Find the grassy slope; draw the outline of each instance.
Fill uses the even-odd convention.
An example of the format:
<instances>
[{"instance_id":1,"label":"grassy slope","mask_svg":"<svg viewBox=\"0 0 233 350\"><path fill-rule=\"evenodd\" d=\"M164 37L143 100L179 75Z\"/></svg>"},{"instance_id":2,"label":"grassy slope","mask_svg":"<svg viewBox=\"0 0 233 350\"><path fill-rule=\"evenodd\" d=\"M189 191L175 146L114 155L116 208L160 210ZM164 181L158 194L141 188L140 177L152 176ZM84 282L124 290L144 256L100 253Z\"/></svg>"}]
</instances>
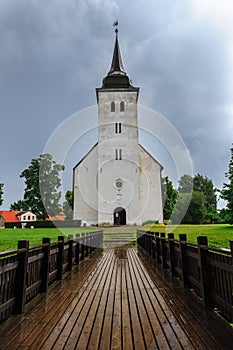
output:
<instances>
[{"instance_id":1,"label":"grassy slope","mask_svg":"<svg viewBox=\"0 0 233 350\"><path fill-rule=\"evenodd\" d=\"M18 240L30 240L30 246L36 245L41 243L44 237L50 237L52 241L57 241L59 236L63 235L66 236L69 234L73 234L86 232L91 231L96 231L92 228L73 228L61 229L59 230L55 228L40 228L36 229L0 229L0 251L10 250L17 248L17 244Z\"/></svg>"},{"instance_id":2,"label":"grassy slope","mask_svg":"<svg viewBox=\"0 0 233 350\"><path fill-rule=\"evenodd\" d=\"M151 231L158 232L164 232L168 233L173 231L177 240L180 233L186 233L188 241L196 242L196 237L200 235L206 235L208 238L208 242L210 246L216 246L220 247L229 248L229 241L233 239L233 225L182 225L174 226L170 225L166 226L154 225L151 227Z\"/></svg>"},{"instance_id":3,"label":"grassy slope","mask_svg":"<svg viewBox=\"0 0 233 350\"><path fill-rule=\"evenodd\" d=\"M190 225L168 226L154 225L150 228L155 232L167 232L165 233L174 232L175 234L175 238L178 238L179 233L186 233L189 241L196 242L196 237L200 235L204 235L208 236L209 245L227 248L229 248L229 241L233 239L233 225ZM74 234L86 232L96 230L93 228L83 228L65 229L59 230L55 228L49 229L0 229L0 251L8 250L17 248L17 244L18 240L22 239L26 239L30 241L30 246L42 243L42 238L46 237L50 237L52 241L57 241L58 236L61 235L67 236L70 233ZM149 230L150 227L143 226L142 229L145 230Z\"/></svg>"}]
</instances>

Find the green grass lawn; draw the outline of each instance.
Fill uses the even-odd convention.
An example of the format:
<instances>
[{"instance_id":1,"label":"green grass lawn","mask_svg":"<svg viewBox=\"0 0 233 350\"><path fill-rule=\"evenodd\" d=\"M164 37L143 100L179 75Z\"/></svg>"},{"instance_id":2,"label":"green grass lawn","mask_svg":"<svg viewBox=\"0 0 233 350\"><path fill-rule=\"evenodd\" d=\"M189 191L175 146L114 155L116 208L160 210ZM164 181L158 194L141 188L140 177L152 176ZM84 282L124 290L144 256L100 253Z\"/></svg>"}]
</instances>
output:
<instances>
[{"instance_id":1,"label":"green grass lawn","mask_svg":"<svg viewBox=\"0 0 233 350\"><path fill-rule=\"evenodd\" d=\"M226 248L229 248L229 241L233 239L233 225L180 225L176 226L168 225L167 226L161 225L153 225L152 227L148 226L143 226L142 229L145 230L149 230L150 229L155 232L165 232L166 234L170 232L175 232L175 238L178 239L179 233L186 233L188 241L196 242L196 237L200 235L204 235L208 236L208 241L210 246L214 246ZM85 228L75 228L59 229L55 228L29 229L0 229L0 251L16 249L18 240L25 239L30 241L30 246L36 245L41 243L44 237L50 237L52 241L57 241L58 236L61 235L67 236L69 233L72 234L88 232L97 230L94 228L87 227Z\"/></svg>"},{"instance_id":2,"label":"green grass lawn","mask_svg":"<svg viewBox=\"0 0 233 350\"><path fill-rule=\"evenodd\" d=\"M29 245L31 246L36 245L41 243L44 237L50 237L52 242L57 241L59 236L63 235L67 237L69 233L70 234L82 233L86 232L95 231L96 229L88 227L82 228L64 228L60 229L54 228L47 228L25 229L0 229L0 251L11 250L17 248L18 240L30 240Z\"/></svg>"},{"instance_id":3,"label":"green grass lawn","mask_svg":"<svg viewBox=\"0 0 233 350\"><path fill-rule=\"evenodd\" d=\"M165 226L159 225L153 225L153 227L148 227L151 231L158 232L165 232L166 234L172 232L175 234L175 237L177 240L180 233L187 233L187 240L193 242L197 242L196 237L202 235L206 235L208 238L208 245L226 248L229 248L229 241L233 239L233 225L220 225L180 225L176 226L170 225Z\"/></svg>"}]
</instances>

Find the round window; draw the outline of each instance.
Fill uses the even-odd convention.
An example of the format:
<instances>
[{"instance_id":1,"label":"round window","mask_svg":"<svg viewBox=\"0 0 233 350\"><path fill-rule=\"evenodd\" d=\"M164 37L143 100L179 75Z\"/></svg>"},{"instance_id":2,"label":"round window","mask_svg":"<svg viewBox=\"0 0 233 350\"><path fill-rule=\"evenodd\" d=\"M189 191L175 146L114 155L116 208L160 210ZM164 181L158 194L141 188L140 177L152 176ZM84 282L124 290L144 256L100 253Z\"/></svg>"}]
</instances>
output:
<instances>
[{"instance_id":1,"label":"round window","mask_svg":"<svg viewBox=\"0 0 233 350\"><path fill-rule=\"evenodd\" d=\"M115 181L115 185L117 189L121 189L123 186L123 181L119 179Z\"/></svg>"}]
</instances>

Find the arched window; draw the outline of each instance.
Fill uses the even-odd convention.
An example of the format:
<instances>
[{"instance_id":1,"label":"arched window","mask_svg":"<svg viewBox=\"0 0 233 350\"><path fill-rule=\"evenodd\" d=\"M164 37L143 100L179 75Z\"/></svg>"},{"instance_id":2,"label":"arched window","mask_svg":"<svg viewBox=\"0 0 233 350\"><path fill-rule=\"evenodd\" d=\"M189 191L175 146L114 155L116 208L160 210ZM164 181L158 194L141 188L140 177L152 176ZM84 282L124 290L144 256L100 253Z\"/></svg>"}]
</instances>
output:
<instances>
[{"instance_id":1,"label":"arched window","mask_svg":"<svg viewBox=\"0 0 233 350\"><path fill-rule=\"evenodd\" d=\"M115 102L111 102L111 112L115 112Z\"/></svg>"},{"instance_id":2,"label":"arched window","mask_svg":"<svg viewBox=\"0 0 233 350\"><path fill-rule=\"evenodd\" d=\"M122 100L120 103L120 112L123 112L125 109L124 103Z\"/></svg>"}]
</instances>

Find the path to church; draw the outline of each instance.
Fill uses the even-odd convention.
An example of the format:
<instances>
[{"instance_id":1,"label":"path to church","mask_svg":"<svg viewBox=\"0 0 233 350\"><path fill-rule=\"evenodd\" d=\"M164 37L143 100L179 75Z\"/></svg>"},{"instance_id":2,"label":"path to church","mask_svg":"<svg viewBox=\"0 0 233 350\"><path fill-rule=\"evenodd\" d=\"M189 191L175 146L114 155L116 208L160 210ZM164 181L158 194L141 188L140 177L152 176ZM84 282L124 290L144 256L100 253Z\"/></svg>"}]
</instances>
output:
<instances>
[{"instance_id":1,"label":"path to church","mask_svg":"<svg viewBox=\"0 0 233 350\"><path fill-rule=\"evenodd\" d=\"M59 349L123 349L127 350L134 349L142 350L147 349L230 349L230 344L223 344L227 341L222 332L219 340L218 332L204 315L191 305L190 307L185 306L181 290L170 289L152 267L147 257L138 252L134 245L122 245L114 248L105 248L103 252L99 252L81 264L78 270L74 272L62 282L56 282L49 292L47 296L41 295L27 305L25 315L12 317L1 326L0 337L0 349ZM118 229L119 233L129 233L133 230L126 228ZM105 229L105 234L114 233L115 229Z\"/></svg>"}]
</instances>

